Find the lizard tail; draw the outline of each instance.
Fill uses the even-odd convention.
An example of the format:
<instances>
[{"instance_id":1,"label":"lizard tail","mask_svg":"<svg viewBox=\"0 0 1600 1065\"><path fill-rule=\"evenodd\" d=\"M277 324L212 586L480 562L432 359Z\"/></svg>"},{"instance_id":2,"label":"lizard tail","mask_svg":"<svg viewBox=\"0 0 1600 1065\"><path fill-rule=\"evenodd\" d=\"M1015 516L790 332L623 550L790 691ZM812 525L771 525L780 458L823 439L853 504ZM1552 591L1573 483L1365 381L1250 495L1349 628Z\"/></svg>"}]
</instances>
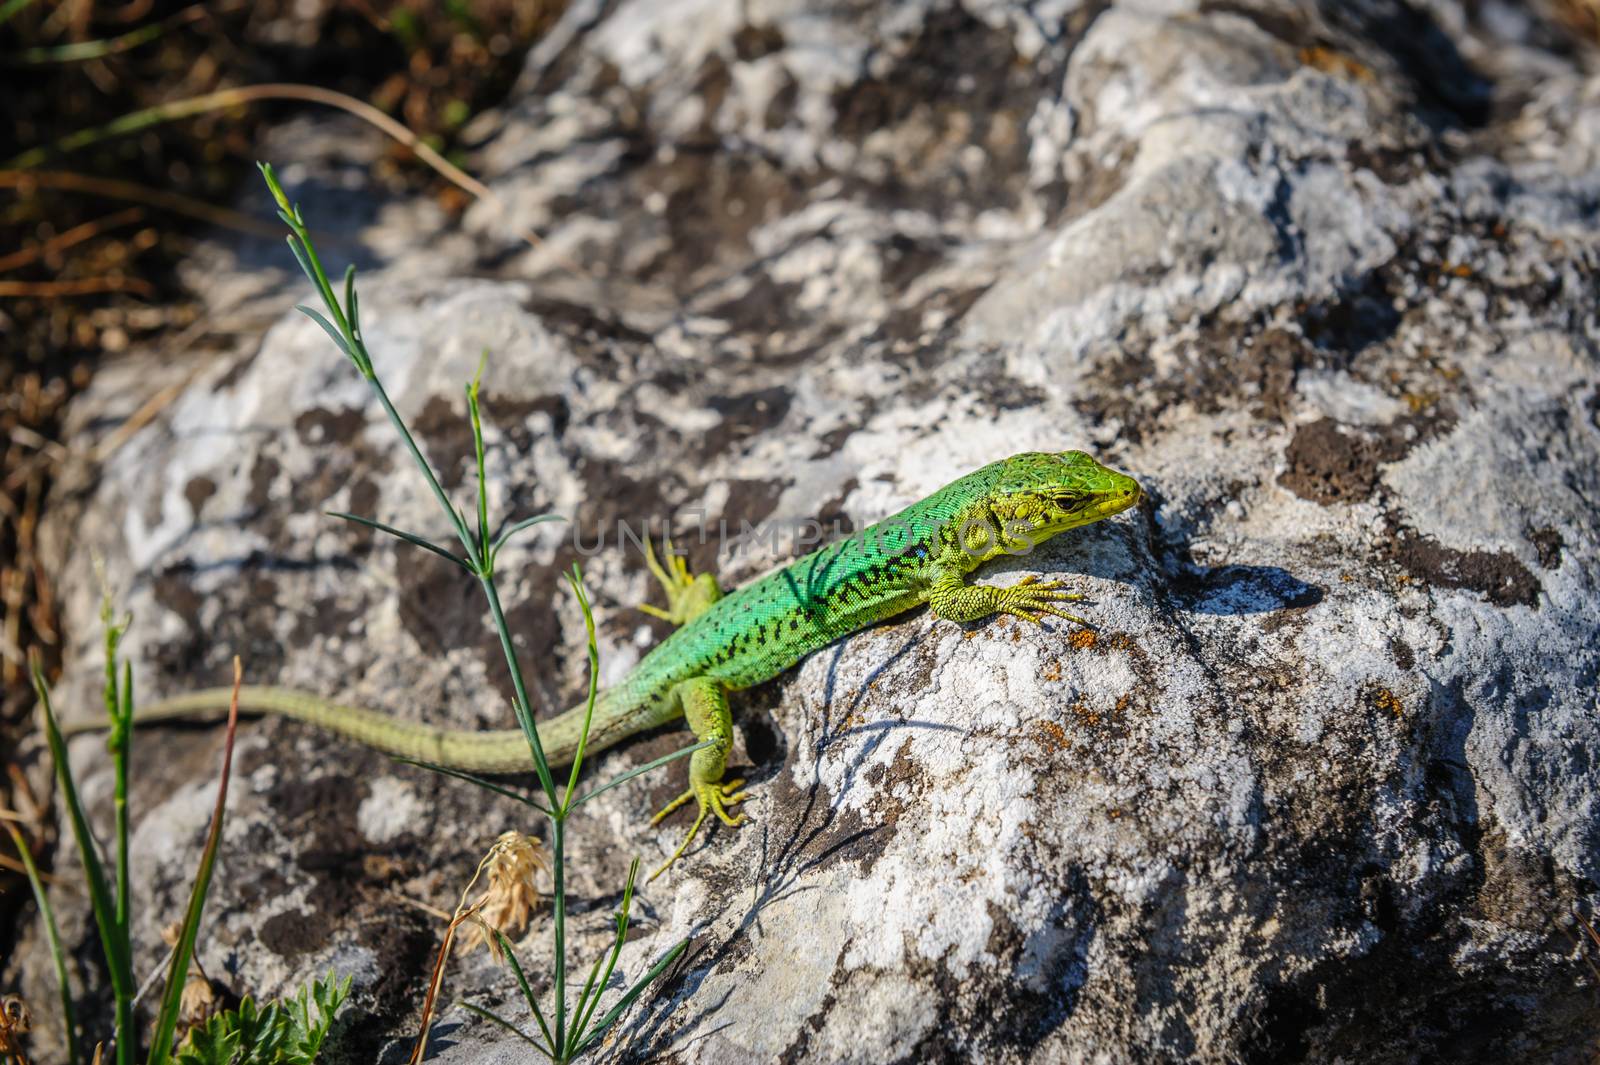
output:
<instances>
[{"instance_id":1,"label":"lizard tail","mask_svg":"<svg viewBox=\"0 0 1600 1065\"><path fill-rule=\"evenodd\" d=\"M342 735L377 750L405 758L480 773L532 772L533 765L527 742L520 729L473 732L441 729L398 719L364 708L331 702L315 695L284 688L245 685L239 692L240 713L284 716ZM226 712L233 689L218 687L182 695L137 709L134 722L140 725ZM539 723L539 736L551 766L571 764L582 725L583 707ZM70 734L106 729L107 723L102 719L63 724L63 732ZM596 738L592 733L589 747L594 748Z\"/></svg>"}]
</instances>

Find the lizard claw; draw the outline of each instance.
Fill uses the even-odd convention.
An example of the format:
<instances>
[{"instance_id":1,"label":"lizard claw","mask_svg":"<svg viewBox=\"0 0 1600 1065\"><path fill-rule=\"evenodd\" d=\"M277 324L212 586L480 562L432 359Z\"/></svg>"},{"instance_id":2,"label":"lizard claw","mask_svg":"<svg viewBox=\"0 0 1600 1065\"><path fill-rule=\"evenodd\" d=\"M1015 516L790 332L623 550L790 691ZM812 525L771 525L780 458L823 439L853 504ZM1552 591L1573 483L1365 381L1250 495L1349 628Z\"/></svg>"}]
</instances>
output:
<instances>
[{"instance_id":1,"label":"lizard claw","mask_svg":"<svg viewBox=\"0 0 1600 1065\"><path fill-rule=\"evenodd\" d=\"M1063 601L1076 601L1086 599L1084 595L1064 590L1065 586L1059 581L1042 581L1035 575L1028 575L1016 585L1001 590L1003 598L997 610L1039 625L1046 614L1063 618L1089 629L1095 628L1088 620L1062 610L1057 604Z\"/></svg>"},{"instance_id":2,"label":"lizard claw","mask_svg":"<svg viewBox=\"0 0 1600 1065\"><path fill-rule=\"evenodd\" d=\"M667 557L664 565L654 552L652 538L645 541L645 560L648 569L662 587L667 597L668 606L665 610L646 603L638 606L642 612L680 626L688 623L721 598L722 593L714 577L708 574L691 575L685 559L674 551L668 535L664 540L664 547Z\"/></svg>"},{"instance_id":3,"label":"lizard claw","mask_svg":"<svg viewBox=\"0 0 1600 1065\"><path fill-rule=\"evenodd\" d=\"M744 782L741 778L728 781L696 784L670 802L652 817L650 824L656 825L673 812L694 799L698 805L698 814L685 837L665 863L653 872L647 880L652 881L676 862L695 837L709 814L714 813L723 823L733 827L741 826L747 819L742 813L736 816L730 814L727 808L748 799L749 793L742 789Z\"/></svg>"}]
</instances>

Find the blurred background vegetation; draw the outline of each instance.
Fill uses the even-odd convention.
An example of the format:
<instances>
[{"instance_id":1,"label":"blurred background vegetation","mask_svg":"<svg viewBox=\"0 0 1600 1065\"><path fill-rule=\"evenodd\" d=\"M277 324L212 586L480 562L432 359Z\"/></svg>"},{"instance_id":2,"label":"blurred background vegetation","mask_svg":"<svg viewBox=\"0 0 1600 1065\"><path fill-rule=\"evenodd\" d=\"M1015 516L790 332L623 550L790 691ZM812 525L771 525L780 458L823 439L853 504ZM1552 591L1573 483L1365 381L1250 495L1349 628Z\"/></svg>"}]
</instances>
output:
<instances>
[{"instance_id":1,"label":"blurred background vegetation","mask_svg":"<svg viewBox=\"0 0 1600 1065\"><path fill-rule=\"evenodd\" d=\"M271 217L252 219L231 209L243 182L260 183L255 164L265 129L323 105L274 97L241 103L216 94L266 85L311 87L343 93L394 118L449 160L464 164L468 120L502 100L516 79L528 50L560 15L565 0L221 0L207 4L157 0L0 0L0 386L4 455L0 467L0 705L0 807L30 814L46 797L30 795L10 756L33 723L26 657L37 650L54 677L59 643L50 579L38 560L38 519L55 470L74 445L60 433L65 406L105 360L135 345L159 344L201 323L200 302L184 289L177 269L199 234L218 226L279 235L282 227ZM387 194L431 196L450 213L465 209L467 196L392 140L369 186ZM0 853L0 953L9 946L12 910L28 893L6 855ZM35 839L36 851L49 854L51 839Z\"/></svg>"}]
</instances>

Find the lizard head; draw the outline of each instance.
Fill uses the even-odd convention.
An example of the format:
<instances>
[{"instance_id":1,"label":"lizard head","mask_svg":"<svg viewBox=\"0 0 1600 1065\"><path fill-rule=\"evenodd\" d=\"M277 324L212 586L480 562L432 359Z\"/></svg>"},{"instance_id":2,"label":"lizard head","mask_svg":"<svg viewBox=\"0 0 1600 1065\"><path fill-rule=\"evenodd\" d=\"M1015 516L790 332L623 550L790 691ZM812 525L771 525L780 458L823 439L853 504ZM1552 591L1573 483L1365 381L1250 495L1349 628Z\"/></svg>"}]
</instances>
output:
<instances>
[{"instance_id":1,"label":"lizard head","mask_svg":"<svg viewBox=\"0 0 1600 1065\"><path fill-rule=\"evenodd\" d=\"M1133 478L1102 465L1082 450L1057 453L1020 453L1000 463L999 475L987 503L989 511L998 522L1012 551L1020 544L1028 547L1060 532L1106 518L1134 506L1142 496L1141 486Z\"/></svg>"}]
</instances>

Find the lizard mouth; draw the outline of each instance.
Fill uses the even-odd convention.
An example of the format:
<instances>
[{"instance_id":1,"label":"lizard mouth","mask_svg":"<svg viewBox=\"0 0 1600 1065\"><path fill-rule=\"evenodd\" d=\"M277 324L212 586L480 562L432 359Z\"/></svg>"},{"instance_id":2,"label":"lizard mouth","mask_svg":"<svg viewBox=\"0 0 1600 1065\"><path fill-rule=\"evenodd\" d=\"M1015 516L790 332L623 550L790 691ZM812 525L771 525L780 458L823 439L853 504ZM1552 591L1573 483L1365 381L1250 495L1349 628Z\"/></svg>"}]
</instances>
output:
<instances>
[{"instance_id":1,"label":"lizard mouth","mask_svg":"<svg viewBox=\"0 0 1600 1065\"><path fill-rule=\"evenodd\" d=\"M1119 488L1108 494L1094 505L1092 510L1096 518L1106 517L1119 513L1136 505L1142 497L1142 488L1130 479L1129 484Z\"/></svg>"}]
</instances>

